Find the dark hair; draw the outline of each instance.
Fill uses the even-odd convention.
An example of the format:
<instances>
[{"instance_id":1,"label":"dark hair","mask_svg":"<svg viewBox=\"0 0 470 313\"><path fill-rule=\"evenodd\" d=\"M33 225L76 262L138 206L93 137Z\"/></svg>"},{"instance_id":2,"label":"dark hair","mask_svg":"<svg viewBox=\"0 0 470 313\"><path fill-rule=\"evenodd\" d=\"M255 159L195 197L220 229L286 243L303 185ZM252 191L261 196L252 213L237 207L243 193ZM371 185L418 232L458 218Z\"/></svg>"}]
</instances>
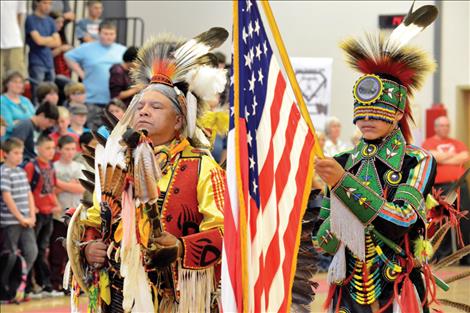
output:
<instances>
[{"instance_id":1,"label":"dark hair","mask_svg":"<svg viewBox=\"0 0 470 313\"><path fill-rule=\"evenodd\" d=\"M63 17L61 13L62 12L55 11L51 11L49 14L49 15L52 19L57 20L59 18Z\"/></svg>"},{"instance_id":2,"label":"dark hair","mask_svg":"<svg viewBox=\"0 0 470 313\"><path fill-rule=\"evenodd\" d=\"M100 3L101 5L102 1L96 0L89 0L89 2L88 0L86 4L88 8L89 7L90 7L95 4Z\"/></svg>"},{"instance_id":3,"label":"dark hair","mask_svg":"<svg viewBox=\"0 0 470 313\"><path fill-rule=\"evenodd\" d=\"M45 0L33 0L33 4L32 2L33 6L33 10L34 10L36 5L41 2Z\"/></svg>"},{"instance_id":4,"label":"dark hair","mask_svg":"<svg viewBox=\"0 0 470 313\"><path fill-rule=\"evenodd\" d=\"M220 63L226 64L226 58L225 54L224 54L221 52L215 52L213 53L217 59L217 62Z\"/></svg>"},{"instance_id":5,"label":"dark hair","mask_svg":"<svg viewBox=\"0 0 470 313\"><path fill-rule=\"evenodd\" d=\"M36 146L39 146L43 144L43 143L50 142L50 141L54 142L52 138L48 135L43 133L44 134L41 134L38 138L36 142Z\"/></svg>"},{"instance_id":6,"label":"dark hair","mask_svg":"<svg viewBox=\"0 0 470 313\"><path fill-rule=\"evenodd\" d=\"M126 62L133 62L137 57L138 52L138 48L134 46L130 46L125 52L123 56L123 61Z\"/></svg>"},{"instance_id":7,"label":"dark hair","mask_svg":"<svg viewBox=\"0 0 470 313\"><path fill-rule=\"evenodd\" d=\"M125 112L127 109L127 107L125 103L119 99L117 98L112 98L109 103L108 103L105 108L109 113L109 109L111 105L112 105L116 106L120 108Z\"/></svg>"},{"instance_id":8,"label":"dark hair","mask_svg":"<svg viewBox=\"0 0 470 313\"><path fill-rule=\"evenodd\" d=\"M18 71L12 70L13 71L8 71L5 77L2 82L2 91L3 93L7 92L7 86L10 81L16 78L20 78L24 81L25 79L23 75Z\"/></svg>"},{"instance_id":9,"label":"dark hair","mask_svg":"<svg viewBox=\"0 0 470 313\"><path fill-rule=\"evenodd\" d=\"M57 106L50 103L46 101L45 103L40 104L36 111L36 115L44 114L44 117L47 118L57 121L59 117L59 114Z\"/></svg>"},{"instance_id":10,"label":"dark hair","mask_svg":"<svg viewBox=\"0 0 470 313\"><path fill-rule=\"evenodd\" d=\"M58 94L59 92L59 90L56 84L52 82L41 82L38 86L36 90L36 98L39 104L40 103L41 103L47 95L48 94L53 91Z\"/></svg>"},{"instance_id":11,"label":"dark hair","mask_svg":"<svg viewBox=\"0 0 470 313\"><path fill-rule=\"evenodd\" d=\"M75 139L72 136L66 135L62 136L61 136L58 141L58 147L61 148L66 145L69 144L73 143L76 144L76 143Z\"/></svg>"},{"instance_id":12,"label":"dark hair","mask_svg":"<svg viewBox=\"0 0 470 313\"><path fill-rule=\"evenodd\" d=\"M24 148L24 143L20 139L12 137L1 143L0 147L4 152L8 153L14 149L17 148Z\"/></svg>"},{"instance_id":13,"label":"dark hair","mask_svg":"<svg viewBox=\"0 0 470 313\"><path fill-rule=\"evenodd\" d=\"M94 138L91 132L84 132L79 138L79 142L80 146L84 145L88 145Z\"/></svg>"},{"instance_id":14,"label":"dark hair","mask_svg":"<svg viewBox=\"0 0 470 313\"><path fill-rule=\"evenodd\" d=\"M102 29L112 29L117 30L117 26L116 23L113 22L108 20L103 20L99 25L99 31L101 32Z\"/></svg>"}]
</instances>

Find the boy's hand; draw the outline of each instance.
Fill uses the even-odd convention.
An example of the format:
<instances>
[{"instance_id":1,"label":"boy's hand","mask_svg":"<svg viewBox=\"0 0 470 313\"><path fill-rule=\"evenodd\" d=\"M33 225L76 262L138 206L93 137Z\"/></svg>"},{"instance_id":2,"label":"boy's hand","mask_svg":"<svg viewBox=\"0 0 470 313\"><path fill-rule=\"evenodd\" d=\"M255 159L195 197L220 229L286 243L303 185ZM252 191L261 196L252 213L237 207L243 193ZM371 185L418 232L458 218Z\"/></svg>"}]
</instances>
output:
<instances>
[{"instance_id":1,"label":"boy's hand","mask_svg":"<svg viewBox=\"0 0 470 313\"><path fill-rule=\"evenodd\" d=\"M34 220L30 217L31 218L27 218L29 227L32 228L36 227L35 226L35 218Z\"/></svg>"},{"instance_id":2,"label":"boy's hand","mask_svg":"<svg viewBox=\"0 0 470 313\"><path fill-rule=\"evenodd\" d=\"M62 209L61 211L61 207L57 206L55 206L54 208L53 206L52 213L61 213Z\"/></svg>"},{"instance_id":3,"label":"boy's hand","mask_svg":"<svg viewBox=\"0 0 470 313\"><path fill-rule=\"evenodd\" d=\"M322 180L328 184L331 187L335 186L342 177L344 175L345 171L339 163L335 159L331 158L327 158L323 159L315 159L315 170Z\"/></svg>"},{"instance_id":4,"label":"boy's hand","mask_svg":"<svg viewBox=\"0 0 470 313\"><path fill-rule=\"evenodd\" d=\"M29 228L30 226L30 220L29 218L21 217L19 220L19 221L21 225L22 226L26 228Z\"/></svg>"},{"instance_id":5,"label":"boy's hand","mask_svg":"<svg viewBox=\"0 0 470 313\"><path fill-rule=\"evenodd\" d=\"M35 220L34 220L31 218L30 217L28 218L23 217L20 221L20 223L23 227L28 228L33 228L35 225Z\"/></svg>"},{"instance_id":6,"label":"boy's hand","mask_svg":"<svg viewBox=\"0 0 470 313\"><path fill-rule=\"evenodd\" d=\"M36 222L36 216L34 215L32 216L30 216L30 220L32 224L32 227L34 227Z\"/></svg>"}]
</instances>

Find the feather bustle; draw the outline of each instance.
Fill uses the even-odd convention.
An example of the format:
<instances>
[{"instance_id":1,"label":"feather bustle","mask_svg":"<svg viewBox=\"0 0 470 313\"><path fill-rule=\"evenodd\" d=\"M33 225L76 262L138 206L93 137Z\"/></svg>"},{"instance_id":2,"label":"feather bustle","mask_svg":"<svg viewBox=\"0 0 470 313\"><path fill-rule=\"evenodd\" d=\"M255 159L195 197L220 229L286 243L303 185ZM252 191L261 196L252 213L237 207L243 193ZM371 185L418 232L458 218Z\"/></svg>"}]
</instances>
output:
<instances>
[{"instance_id":1,"label":"feather bustle","mask_svg":"<svg viewBox=\"0 0 470 313\"><path fill-rule=\"evenodd\" d=\"M90 181L94 181L95 179L95 174L92 172L88 170L84 169L83 168L82 172L86 178L90 180Z\"/></svg>"},{"instance_id":2,"label":"feather bustle","mask_svg":"<svg viewBox=\"0 0 470 313\"><path fill-rule=\"evenodd\" d=\"M102 188L103 192L108 193L112 192L111 191L112 185L112 179L113 173L114 171L112 166L110 165L112 164L107 164L106 166L106 170L104 182L104 187L102 184Z\"/></svg>"},{"instance_id":3,"label":"feather bustle","mask_svg":"<svg viewBox=\"0 0 470 313\"><path fill-rule=\"evenodd\" d=\"M95 161L94 157L88 154L84 153L82 155L87 164L91 167L94 168L95 162Z\"/></svg>"},{"instance_id":4,"label":"feather bustle","mask_svg":"<svg viewBox=\"0 0 470 313\"><path fill-rule=\"evenodd\" d=\"M470 253L470 245L466 245L466 246L458 250L452 254L444 258L434 265L431 268L435 271L455 263L465 256Z\"/></svg>"},{"instance_id":5,"label":"feather bustle","mask_svg":"<svg viewBox=\"0 0 470 313\"><path fill-rule=\"evenodd\" d=\"M100 184L101 188L103 188L105 184L105 175L103 169L103 165L99 164L98 165L98 171Z\"/></svg>"},{"instance_id":6,"label":"feather bustle","mask_svg":"<svg viewBox=\"0 0 470 313\"><path fill-rule=\"evenodd\" d=\"M447 278L443 281L445 281L445 283L449 284L456 281L466 278L470 276L470 270L468 270L463 272Z\"/></svg>"},{"instance_id":7,"label":"feather bustle","mask_svg":"<svg viewBox=\"0 0 470 313\"><path fill-rule=\"evenodd\" d=\"M452 301L445 299L438 299L439 302L443 305L457 309L463 312L465 312L470 313L470 305L453 301Z\"/></svg>"},{"instance_id":8,"label":"feather bustle","mask_svg":"<svg viewBox=\"0 0 470 313\"><path fill-rule=\"evenodd\" d=\"M93 202L91 201L89 201L85 199L81 199L80 201L82 205L86 208L89 208L93 206Z\"/></svg>"},{"instance_id":9,"label":"feather bustle","mask_svg":"<svg viewBox=\"0 0 470 313\"><path fill-rule=\"evenodd\" d=\"M111 181L111 186L110 190L111 194L116 196L120 196L120 193L115 193L115 188L119 183L119 182L122 177L122 169L119 165L114 168L113 174L110 181Z\"/></svg>"},{"instance_id":10,"label":"feather bustle","mask_svg":"<svg viewBox=\"0 0 470 313\"><path fill-rule=\"evenodd\" d=\"M101 134L96 131L94 131L92 130L91 132L93 136L97 141L100 144L104 147L106 146L107 139L101 135Z\"/></svg>"},{"instance_id":11,"label":"feather bustle","mask_svg":"<svg viewBox=\"0 0 470 313\"><path fill-rule=\"evenodd\" d=\"M127 170L122 170L121 175L117 182L113 191L113 194L117 195L121 195L124 189L126 181Z\"/></svg>"},{"instance_id":12,"label":"feather bustle","mask_svg":"<svg viewBox=\"0 0 470 313\"><path fill-rule=\"evenodd\" d=\"M94 158L95 152L95 148L89 145L87 145L85 146L86 152L87 152L93 156Z\"/></svg>"},{"instance_id":13,"label":"feather bustle","mask_svg":"<svg viewBox=\"0 0 470 313\"><path fill-rule=\"evenodd\" d=\"M79 178L79 181L82 186L88 191L92 193L94 192L94 187L95 187L94 183L91 182L87 180Z\"/></svg>"},{"instance_id":14,"label":"feather bustle","mask_svg":"<svg viewBox=\"0 0 470 313\"><path fill-rule=\"evenodd\" d=\"M448 223L446 223L437 230L437 231L430 240L432 246L434 251L438 251L437 250L441 244L446 234L450 228L452 226Z\"/></svg>"}]
</instances>

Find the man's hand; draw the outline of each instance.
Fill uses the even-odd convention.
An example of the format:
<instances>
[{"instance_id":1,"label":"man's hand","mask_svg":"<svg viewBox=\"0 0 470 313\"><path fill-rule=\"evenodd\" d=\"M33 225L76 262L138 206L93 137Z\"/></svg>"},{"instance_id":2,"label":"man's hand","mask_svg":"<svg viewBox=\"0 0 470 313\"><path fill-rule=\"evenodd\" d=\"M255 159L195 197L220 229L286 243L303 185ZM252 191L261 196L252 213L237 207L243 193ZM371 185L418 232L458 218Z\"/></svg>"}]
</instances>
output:
<instances>
[{"instance_id":1,"label":"man's hand","mask_svg":"<svg viewBox=\"0 0 470 313\"><path fill-rule=\"evenodd\" d=\"M85 256L88 263L88 264L93 266L96 268L101 268L104 264L106 260L107 256L107 246L101 240L97 240L91 242L86 245L85 250Z\"/></svg>"},{"instance_id":2,"label":"man's hand","mask_svg":"<svg viewBox=\"0 0 470 313\"><path fill-rule=\"evenodd\" d=\"M345 173L345 171L339 163L335 159L331 158L327 158L323 159L315 159L315 168L316 172L324 182L325 182L331 187L335 186Z\"/></svg>"},{"instance_id":3,"label":"man's hand","mask_svg":"<svg viewBox=\"0 0 470 313\"><path fill-rule=\"evenodd\" d=\"M164 231L159 237L155 238L155 243L156 243L161 246L168 247L178 246L178 256L181 257L182 255L182 250L181 243L176 236Z\"/></svg>"}]
</instances>

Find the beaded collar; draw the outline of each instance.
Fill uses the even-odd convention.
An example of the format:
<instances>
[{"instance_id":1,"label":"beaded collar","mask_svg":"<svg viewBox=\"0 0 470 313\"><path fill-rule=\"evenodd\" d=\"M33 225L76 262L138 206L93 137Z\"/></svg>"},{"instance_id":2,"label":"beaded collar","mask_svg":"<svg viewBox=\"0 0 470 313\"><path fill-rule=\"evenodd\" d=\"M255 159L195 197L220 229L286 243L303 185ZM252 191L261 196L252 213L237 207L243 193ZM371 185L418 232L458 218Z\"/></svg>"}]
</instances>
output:
<instances>
[{"instance_id":1,"label":"beaded collar","mask_svg":"<svg viewBox=\"0 0 470 313\"><path fill-rule=\"evenodd\" d=\"M402 166L405 153L406 142L400 129L397 128L381 140L369 141L362 139L356 147L352 151L348 152L350 155L346 164L345 168L347 171L365 159L378 158L391 169L395 171L401 171Z\"/></svg>"}]
</instances>

